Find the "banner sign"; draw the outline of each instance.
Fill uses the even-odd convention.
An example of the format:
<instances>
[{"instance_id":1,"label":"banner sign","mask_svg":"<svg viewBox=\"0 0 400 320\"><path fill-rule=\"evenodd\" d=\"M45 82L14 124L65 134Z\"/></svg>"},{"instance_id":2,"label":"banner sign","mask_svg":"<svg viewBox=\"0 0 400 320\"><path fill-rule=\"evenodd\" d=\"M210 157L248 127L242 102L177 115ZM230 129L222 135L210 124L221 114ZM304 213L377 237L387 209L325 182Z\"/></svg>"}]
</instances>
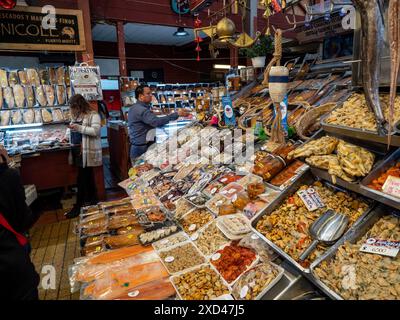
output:
<instances>
[{"instance_id":1,"label":"banner sign","mask_svg":"<svg viewBox=\"0 0 400 320\"><path fill-rule=\"evenodd\" d=\"M48 13L42 13L42 8L38 7L16 7L11 10L0 9L0 50L4 49L52 51L85 51L85 40L82 14L81 10L55 9L55 28L47 28Z\"/></svg>"}]
</instances>

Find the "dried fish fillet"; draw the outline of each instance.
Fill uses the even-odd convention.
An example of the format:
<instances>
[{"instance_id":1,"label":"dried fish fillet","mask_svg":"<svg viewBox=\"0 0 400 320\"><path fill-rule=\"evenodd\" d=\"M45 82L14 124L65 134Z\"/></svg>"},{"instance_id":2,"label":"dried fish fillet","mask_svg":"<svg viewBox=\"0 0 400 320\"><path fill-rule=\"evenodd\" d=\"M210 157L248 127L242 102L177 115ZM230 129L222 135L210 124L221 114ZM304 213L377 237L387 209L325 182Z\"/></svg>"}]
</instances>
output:
<instances>
[{"instance_id":1,"label":"dried fish fillet","mask_svg":"<svg viewBox=\"0 0 400 320\"><path fill-rule=\"evenodd\" d=\"M28 80L26 72L24 70L20 70L19 72L18 70L18 76L21 84L24 85L28 85Z\"/></svg>"},{"instance_id":2,"label":"dried fish fillet","mask_svg":"<svg viewBox=\"0 0 400 320\"><path fill-rule=\"evenodd\" d=\"M15 103L13 94L12 89L11 87L7 87L3 88L3 93L4 99L6 103L8 108L11 109L15 107Z\"/></svg>"},{"instance_id":3,"label":"dried fish fillet","mask_svg":"<svg viewBox=\"0 0 400 320\"><path fill-rule=\"evenodd\" d=\"M50 84L53 85L57 84L58 83L57 78L57 76L56 69L52 67L50 69L49 67L49 72Z\"/></svg>"},{"instance_id":4,"label":"dried fish fillet","mask_svg":"<svg viewBox=\"0 0 400 320\"><path fill-rule=\"evenodd\" d=\"M10 121L11 111L1 111L0 114L0 122L1 126L8 126Z\"/></svg>"},{"instance_id":5,"label":"dried fish fillet","mask_svg":"<svg viewBox=\"0 0 400 320\"><path fill-rule=\"evenodd\" d=\"M338 139L333 137L325 136L317 140L313 140L297 148L289 153L288 156L289 159L303 157L308 157L314 155L327 155L332 153L335 149L338 143Z\"/></svg>"},{"instance_id":6,"label":"dried fish fillet","mask_svg":"<svg viewBox=\"0 0 400 320\"><path fill-rule=\"evenodd\" d=\"M0 69L0 87L8 87L8 81L7 74L6 70Z\"/></svg>"},{"instance_id":7,"label":"dried fish fillet","mask_svg":"<svg viewBox=\"0 0 400 320\"><path fill-rule=\"evenodd\" d=\"M51 123L53 120L52 114L47 110L45 109L41 109L41 113L43 122L46 123Z\"/></svg>"},{"instance_id":8,"label":"dried fish fillet","mask_svg":"<svg viewBox=\"0 0 400 320\"><path fill-rule=\"evenodd\" d=\"M45 106L47 105L47 101L45 93L44 87L40 85L36 89L36 98L40 105L41 106Z\"/></svg>"},{"instance_id":9,"label":"dried fish fillet","mask_svg":"<svg viewBox=\"0 0 400 320\"><path fill-rule=\"evenodd\" d=\"M57 95L57 100L59 105L64 105L66 102L66 96L65 87L63 85L59 85L56 87Z\"/></svg>"},{"instance_id":10,"label":"dried fish fillet","mask_svg":"<svg viewBox=\"0 0 400 320\"><path fill-rule=\"evenodd\" d=\"M18 75L16 71L12 71L10 72L9 73L9 78L8 80L9 84L11 87L18 84L19 83L18 80Z\"/></svg>"},{"instance_id":11,"label":"dried fish fillet","mask_svg":"<svg viewBox=\"0 0 400 320\"><path fill-rule=\"evenodd\" d=\"M72 95L72 90L71 86L67 86L67 100L69 101L71 99Z\"/></svg>"},{"instance_id":12,"label":"dried fish fillet","mask_svg":"<svg viewBox=\"0 0 400 320\"><path fill-rule=\"evenodd\" d=\"M39 87L40 85L40 79L38 74L36 70L37 69L27 69L27 73L28 83L33 86Z\"/></svg>"},{"instance_id":13,"label":"dried fish fillet","mask_svg":"<svg viewBox=\"0 0 400 320\"><path fill-rule=\"evenodd\" d=\"M35 118L34 116L35 119L34 119L35 123L42 123L41 109L40 111L40 109L36 109L35 111L34 109L35 114Z\"/></svg>"},{"instance_id":14,"label":"dried fish fillet","mask_svg":"<svg viewBox=\"0 0 400 320\"><path fill-rule=\"evenodd\" d=\"M47 101L48 106L54 106L55 104L55 96L54 89L52 85L46 85L44 86L46 95Z\"/></svg>"},{"instance_id":15,"label":"dried fish fillet","mask_svg":"<svg viewBox=\"0 0 400 320\"><path fill-rule=\"evenodd\" d=\"M63 122L64 120L63 114L61 110L62 109L53 109L52 112L52 117L54 122Z\"/></svg>"},{"instance_id":16,"label":"dried fish fillet","mask_svg":"<svg viewBox=\"0 0 400 320\"><path fill-rule=\"evenodd\" d=\"M34 121L35 116L34 111L33 109L28 109L23 112L23 120L25 124L32 124Z\"/></svg>"},{"instance_id":17,"label":"dried fish fillet","mask_svg":"<svg viewBox=\"0 0 400 320\"><path fill-rule=\"evenodd\" d=\"M48 69L40 69L39 71L40 83L43 85L47 85L49 82L49 74L47 70Z\"/></svg>"},{"instance_id":18,"label":"dried fish fillet","mask_svg":"<svg viewBox=\"0 0 400 320\"><path fill-rule=\"evenodd\" d=\"M14 97L16 105L19 108L23 108L25 105L25 99L24 88L20 85L16 84L18 85L14 85L13 90Z\"/></svg>"},{"instance_id":19,"label":"dried fish fillet","mask_svg":"<svg viewBox=\"0 0 400 320\"><path fill-rule=\"evenodd\" d=\"M63 112L63 114L65 121L71 121L71 117L70 110L68 109L64 109Z\"/></svg>"},{"instance_id":20,"label":"dried fish fillet","mask_svg":"<svg viewBox=\"0 0 400 320\"><path fill-rule=\"evenodd\" d=\"M25 95L28 109L29 108L31 108L35 106L36 104L35 96L34 94L33 87L31 86L25 86Z\"/></svg>"},{"instance_id":21,"label":"dried fish fillet","mask_svg":"<svg viewBox=\"0 0 400 320\"><path fill-rule=\"evenodd\" d=\"M56 72L57 76L57 84L63 86L65 83L65 68L63 67L59 67Z\"/></svg>"},{"instance_id":22,"label":"dried fish fillet","mask_svg":"<svg viewBox=\"0 0 400 320\"><path fill-rule=\"evenodd\" d=\"M12 123L15 125L21 124L22 120L22 114L20 110L14 110L16 111L12 111Z\"/></svg>"}]
</instances>

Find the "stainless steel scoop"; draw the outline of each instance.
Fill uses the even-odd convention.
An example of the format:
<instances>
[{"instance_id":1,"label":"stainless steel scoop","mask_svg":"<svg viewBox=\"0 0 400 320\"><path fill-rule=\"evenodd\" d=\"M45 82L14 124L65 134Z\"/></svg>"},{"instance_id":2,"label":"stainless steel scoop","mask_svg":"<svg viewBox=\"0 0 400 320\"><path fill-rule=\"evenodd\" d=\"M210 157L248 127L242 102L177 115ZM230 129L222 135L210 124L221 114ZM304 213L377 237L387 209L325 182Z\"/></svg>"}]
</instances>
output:
<instances>
[{"instance_id":1,"label":"stainless steel scoop","mask_svg":"<svg viewBox=\"0 0 400 320\"><path fill-rule=\"evenodd\" d=\"M348 217L342 214L334 212L333 210L328 210L323 214L316 220L314 222L309 229L309 232L312 238L314 239L310 246L301 254L299 260L304 261L308 257L311 252L315 250L316 246L321 242L326 245L331 245L337 241L343 234L346 229L348 222Z\"/></svg>"}]
</instances>

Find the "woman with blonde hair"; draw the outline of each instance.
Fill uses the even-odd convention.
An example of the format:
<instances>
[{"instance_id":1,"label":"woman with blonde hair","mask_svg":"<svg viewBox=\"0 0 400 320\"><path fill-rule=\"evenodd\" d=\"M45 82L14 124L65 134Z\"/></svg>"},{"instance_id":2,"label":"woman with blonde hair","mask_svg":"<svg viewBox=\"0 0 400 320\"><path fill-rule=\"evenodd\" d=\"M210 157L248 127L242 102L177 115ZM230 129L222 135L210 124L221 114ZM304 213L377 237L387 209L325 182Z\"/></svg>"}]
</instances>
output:
<instances>
[{"instance_id":1,"label":"woman with blonde hair","mask_svg":"<svg viewBox=\"0 0 400 320\"><path fill-rule=\"evenodd\" d=\"M93 167L102 166L101 127L101 120L99 114L91 109L90 105L82 95L76 94L70 100L70 105L71 115L73 120L69 126L70 134L70 140L73 145L79 145L80 147L71 148L72 164L78 167L78 171L77 186L78 190L76 203L70 212L66 213L67 218L73 218L79 215L81 207L86 205L97 204L97 199L94 172Z\"/></svg>"}]
</instances>

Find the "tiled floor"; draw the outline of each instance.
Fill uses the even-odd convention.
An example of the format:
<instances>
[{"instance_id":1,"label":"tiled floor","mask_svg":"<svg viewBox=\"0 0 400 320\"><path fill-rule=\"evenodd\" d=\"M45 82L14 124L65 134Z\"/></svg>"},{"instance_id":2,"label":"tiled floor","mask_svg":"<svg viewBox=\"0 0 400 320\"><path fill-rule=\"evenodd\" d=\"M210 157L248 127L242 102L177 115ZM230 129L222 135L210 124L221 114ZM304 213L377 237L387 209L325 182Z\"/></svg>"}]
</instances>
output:
<instances>
[{"instance_id":1,"label":"tiled floor","mask_svg":"<svg viewBox=\"0 0 400 320\"><path fill-rule=\"evenodd\" d=\"M42 284L39 285L39 296L41 300L64 300L79 299L79 291L71 295L68 272L68 268L72 265L74 259L80 256L80 251L79 240L74 231L77 219L67 220L63 214L70 209L74 203L74 198L60 200L56 197L55 201L50 195L50 199L40 199L47 211L42 212L39 219L30 231L32 251L31 257L37 271L41 277L41 282L47 273L41 273L43 266L50 265L54 266L56 273L56 289L43 289ZM116 179L112 177L109 169L105 164L105 177L107 196L107 200L112 200L119 199L126 196L126 193L116 185Z\"/></svg>"}]
</instances>

